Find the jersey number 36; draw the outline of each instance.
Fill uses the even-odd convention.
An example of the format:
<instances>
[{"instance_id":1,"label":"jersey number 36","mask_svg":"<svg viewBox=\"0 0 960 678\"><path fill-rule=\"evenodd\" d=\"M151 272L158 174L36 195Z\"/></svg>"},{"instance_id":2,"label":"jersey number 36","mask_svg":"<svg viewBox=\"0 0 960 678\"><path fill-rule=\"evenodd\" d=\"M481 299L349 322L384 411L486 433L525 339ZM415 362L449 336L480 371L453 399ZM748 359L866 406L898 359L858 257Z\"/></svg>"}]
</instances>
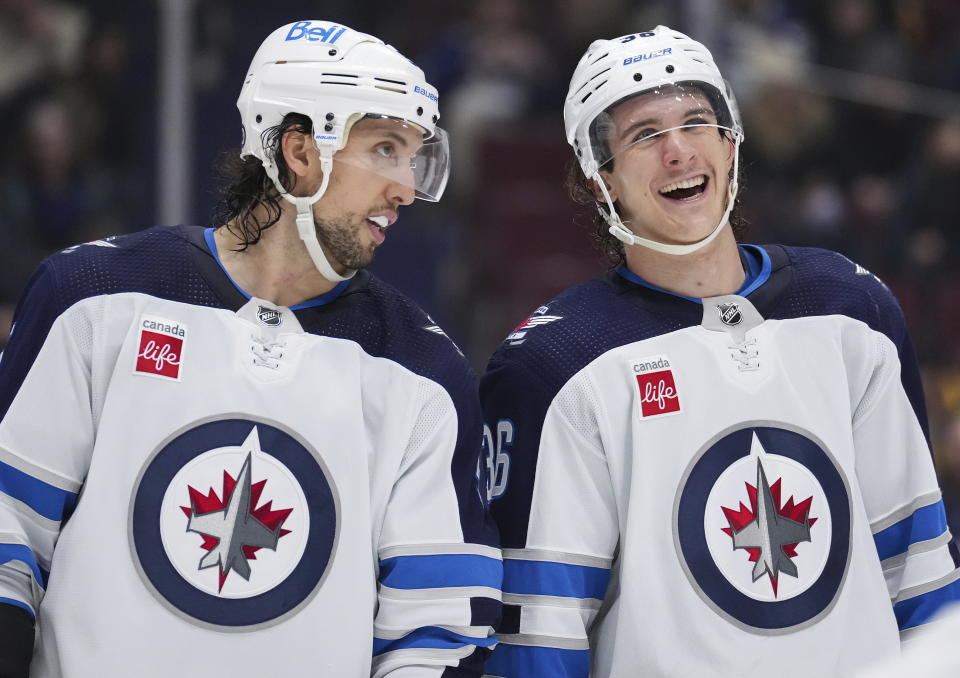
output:
<instances>
[{"instance_id":1,"label":"jersey number 36","mask_svg":"<svg viewBox=\"0 0 960 678\"><path fill-rule=\"evenodd\" d=\"M496 425L496 435L488 425L484 425L483 458L487 466L486 483L487 500L492 501L503 495L507 488L510 468L510 450L514 440L514 423L508 419L500 419Z\"/></svg>"}]
</instances>

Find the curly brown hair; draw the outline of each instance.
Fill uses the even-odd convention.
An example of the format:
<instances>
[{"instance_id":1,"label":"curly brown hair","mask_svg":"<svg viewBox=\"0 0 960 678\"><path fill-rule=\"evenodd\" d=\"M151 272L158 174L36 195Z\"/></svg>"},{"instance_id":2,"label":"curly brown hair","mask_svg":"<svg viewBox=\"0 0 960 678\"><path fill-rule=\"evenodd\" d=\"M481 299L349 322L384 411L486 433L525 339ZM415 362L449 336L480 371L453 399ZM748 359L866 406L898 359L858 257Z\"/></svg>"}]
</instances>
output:
<instances>
[{"instance_id":1,"label":"curly brown hair","mask_svg":"<svg viewBox=\"0 0 960 678\"><path fill-rule=\"evenodd\" d=\"M604 254L612 269L625 263L624 243L609 232L609 225L603 217L607 210L606 203L597 201L590 182L586 177L575 155L568 161L566 169L565 187L572 200L579 205L590 208L585 214L589 216L590 222L589 226L594 244L600 252ZM737 172L739 187L729 219L736 240L740 242L747 230L747 222L743 216L741 199L744 187L744 175L742 162ZM613 170L614 160L610 160L605 169ZM733 171L731 167L730 179L733 180ZM721 135L728 135L726 131L721 131ZM617 201L613 207L618 208Z\"/></svg>"},{"instance_id":2,"label":"curly brown hair","mask_svg":"<svg viewBox=\"0 0 960 678\"><path fill-rule=\"evenodd\" d=\"M234 150L221 153L216 169L217 177L219 181L218 202L213 211L212 222L217 227L224 227L242 243L237 249L241 251L259 242L263 232L278 222L281 215L281 193L267 174L260 160L252 156L240 157ZM297 113L286 114L280 124L264 130L262 138L265 150L275 159L281 184L285 191L291 190L292 184L289 169L280 150L283 136L290 132L312 134L312 123L308 116ZM263 207L265 218L258 208Z\"/></svg>"}]
</instances>

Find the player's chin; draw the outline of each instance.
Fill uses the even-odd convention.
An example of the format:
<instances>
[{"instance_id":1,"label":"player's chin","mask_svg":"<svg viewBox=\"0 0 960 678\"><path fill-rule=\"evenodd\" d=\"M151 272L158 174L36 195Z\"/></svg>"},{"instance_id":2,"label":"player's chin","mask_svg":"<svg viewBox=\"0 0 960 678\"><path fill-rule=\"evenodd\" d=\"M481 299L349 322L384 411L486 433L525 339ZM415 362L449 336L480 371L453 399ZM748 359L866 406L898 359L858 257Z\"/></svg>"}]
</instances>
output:
<instances>
[{"instance_id":1,"label":"player's chin","mask_svg":"<svg viewBox=\"0 0 960 678\"><path fill-rule=\"evenodd\" d=\"M372 244L364 249L355 258L350 267L356 269L361 269L369 267L374 262L377 246L376 244Z\"/></svg>"}]
</instances>

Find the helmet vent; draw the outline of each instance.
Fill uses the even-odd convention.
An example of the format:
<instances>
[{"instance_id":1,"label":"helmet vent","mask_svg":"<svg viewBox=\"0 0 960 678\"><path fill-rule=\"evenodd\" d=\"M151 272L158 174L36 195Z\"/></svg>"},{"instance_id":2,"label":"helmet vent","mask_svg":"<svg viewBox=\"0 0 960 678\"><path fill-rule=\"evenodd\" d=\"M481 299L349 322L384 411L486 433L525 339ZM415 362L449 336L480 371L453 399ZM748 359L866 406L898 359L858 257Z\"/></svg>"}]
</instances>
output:
<instances>
[{"instance_id":1,"label":"helmet vent","mask_svg":"<svg viewBox=\"0 0 960 678\"><path fill-rule=\"evenodd\" d=\"M588 82L590 82L594 80L605 73L606 73L612 69L610 68L606 68L592 76Z\"/></svg>"},{"instance_id":2,"label":"helmet vent","mask_svg":"<svg viewBox=\"0 0 960 678\"><path fill-rule=\"evenodd\" d=\"M407 94L407 82L391 79L375 77L372 79L377 83L388 83L395 86L379 84L374 85L375 88L398 93L401 94Z\"/></svg>"},{"instance_id":3,"label":"helmet vent","mask_svg":"<svg viewBox=\"0 0 960 678\"><path fill-rule=\"evenodd\" d=\"M598 84L593 90L589 92L581 99L581 103L583 103L597 90L607 83L609 81L605 80Z\"/></svg>"},{"instance_id":4,"label":"helmet vent","mask_svg":"<svg viewBox=\"0 0 960 678\"><path fill-rule=\"evenodd\" d=\"M581 85L574 94L575 95L581 91L594 80L604 74L611 70L609 67L600 71L595 74Z\"/></svg>"},{"instance_id":5,"label":"helmet vent","mask_svg":"<svg viewBox=\"0 0 960 678\"><path fill-rule=\"evenodd\" d=\"M359 75L347 73L321 73L321 76L328 77L340 77L358 79Z\"/></svg>"},{"instance_id":6,"label":"helmet vent","mask_svg":"<svg viewBox=\"0 0 960 678\"><path fill-rule=\"evenodd\" d=\"M609 55L609 52L605 52L605 53L592 59L589 64L593 64L605 58Z\"/></svg>"}]
</instances>

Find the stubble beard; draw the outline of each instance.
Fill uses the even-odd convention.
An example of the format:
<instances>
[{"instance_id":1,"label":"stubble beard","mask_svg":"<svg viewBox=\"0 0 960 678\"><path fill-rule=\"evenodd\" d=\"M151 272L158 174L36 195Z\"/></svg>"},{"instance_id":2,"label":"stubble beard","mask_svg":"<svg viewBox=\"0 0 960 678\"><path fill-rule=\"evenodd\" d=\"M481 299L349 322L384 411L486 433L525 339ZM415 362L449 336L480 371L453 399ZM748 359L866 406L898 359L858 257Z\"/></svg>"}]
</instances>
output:
<instances>
[{"instance_id":1,"label":"stubble beard","mask_svg":"<svg viewBox=\"0 0 960 678\"><path fill-rule=\"evenodd\" d=\"M349 269L360 269L365 268L371 264L374 258L375 245L365 246L361 243L359 231L355 225L359 215L348 215L337 219L327 219L322 222L314 220L317 235L327 257Z\"/></svg>"}]
</instances>

